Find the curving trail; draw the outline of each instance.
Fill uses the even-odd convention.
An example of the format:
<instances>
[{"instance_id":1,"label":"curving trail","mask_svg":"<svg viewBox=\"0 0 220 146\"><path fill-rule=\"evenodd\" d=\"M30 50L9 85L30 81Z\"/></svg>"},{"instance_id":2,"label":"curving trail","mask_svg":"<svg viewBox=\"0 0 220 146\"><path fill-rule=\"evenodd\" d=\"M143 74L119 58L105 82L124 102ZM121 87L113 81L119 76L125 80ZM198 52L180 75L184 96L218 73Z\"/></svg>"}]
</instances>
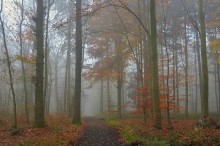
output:
<instances>
[{"instance_id":1,"label":"curving trail","mask_svg":"<svg viewBox=\"0 0 220 146\"><path fill-rule=\"evenodd\" d=\"M86 117L86 121L88 125L79 139L73 144L70 145L73 146L122 146L124 145L122 141L119 136L119 134L117 130L109 126L105 123L103 119L87 118Z\"/></svg>"}]
</instances>

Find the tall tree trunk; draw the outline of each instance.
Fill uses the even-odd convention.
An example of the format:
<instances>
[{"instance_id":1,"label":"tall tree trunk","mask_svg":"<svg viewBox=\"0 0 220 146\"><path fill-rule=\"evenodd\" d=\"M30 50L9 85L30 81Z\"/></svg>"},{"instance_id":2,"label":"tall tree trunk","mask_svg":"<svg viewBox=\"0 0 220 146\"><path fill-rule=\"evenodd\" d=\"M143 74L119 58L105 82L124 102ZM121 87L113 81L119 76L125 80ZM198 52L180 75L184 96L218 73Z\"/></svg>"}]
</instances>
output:
<instances>
[{"instance_id":1,"label":"tall tree trunk","mask_svg":"<svg viewBox=\"0 0 220 146\"><path fill-rule=\"evenodd\" d=\"M170 89L169 85L170 69L170 62L168 48L167 43L166 34L164 34L165 47L166 51L167 63L167 73L166 84L167 92L166 90L166 95L167 99L166 100L167 104L166 113L167 115L168 129L173 129L173 128L170 117Z\"/></svg>"},{"instance_id":2,"label":"tall tree trunk","mask_svg":"<svg viewBox=\"0 0 220 146\"><path fill-rule=\"evenodd\" d=\"M28 101L27 87L26 82L26 75L23 59L23 46L22 31L22 27L24 19L24 1L22 0L21 3L21 20L19 26L19 37L20 51L21 61L22 71L24 91L25 101L25 109L26 123L30 124L29 123L29 116Z\"/></svg>"},{"instance_id":3,"label":"tall tree trunk","mask_svg":"<svg viewBox=\"0 0 220 146\"><path fill-rule=\"evenodd\" d=\"M158 63L157 46L157 30L156 17L156 13L155 0L150 0L150 11L151 29L151 45L152 53L151 57L152 63L152 86L153 104L153 108L154 116L153 120L154 124L154 128L159 129L163 128L162 127L161 120L160 101L159 92L159 87L158 70Z\"/></svg>"},{"instance_id":4,"label":"tall tree trunk","mask_svg":"<svg viewBox=\"0 0 220 146\"><path fill-rule=\"evenodd\" d=\"M12 70L10 58L8 50L7 41L6 42L5 28L4 23L2 19L3 2L3 0L1 0L0 18L2 31L3 36L3 40L5 51L7 61L8 73L9 71L10 86L11 90L13 99L13 105L14 119L14 123L13 127L16 128L17 128L17 117L16 102L16 98L14 88L14 86L12 74Z\"/></svg>"},{"instance_id":5,"label":"tall tree trunk","mask_svg":"<svg viewBox=\"0 0 220 146\"><path fill-rule=\"evenodd\" d=\"M67 115L68 113L68 109L67 106L68 108L67 104L68 106L67 97L67 89L68 85L67 87L68 73L68 60L67 62L68 58L66 61L66 66L65 75L64 88L64 111Z\"/></svg>"},{"instance_id":6,"label":"tall tree trunk","mask_svg":"<svg viewBox=\"0 0 220 146\"><path fill-rule=\"evenodd\" d=\"M178 109L176 110L178 114L180 111L180 107L179 109L180 104L179 93L179 71L178 62L179 64L178 59L178 51L177 47L178 49L177 44L178 44L177 42L177 38L174 38L174 42L173 55L173 69L174 67L173 73L174 71L173 75L173 78L174 82L173 80L174 92L173 96L176 100L177 108ZM174 21L174 27L178 26L177 25L176 21L175 23ZM177 31L179 30L174 30Z\"/></svg>"},{"instance_id":7,"label":"tall tree trunk","mask_svg":"<svg viewBox=\"0 0 220 146\"><path fill-rule=\"evenodd\" d=\"M166 93L165 88L166 90L165 85L166 87L165 78L165 69L164 71L165 65L164 53L164 49L161 43L160 47L161 53L160 51L161 55L161 65L162 63L161 68L161 74L163 77L161 80L161 84L160 82L162 89L161 91L160 89L160 94L162 95L166 95ZM164 114L166 114L166 110L164 110Z\"/></svg>"},{"instance_id":8,"label":"tall tree trunk","mask_svg":"<svg viewBox=\"0 0 220 146\"><path fill-rule=\"evenodd\" d=\"M173 129L173 128L170 118L170 88L169 84L170 76L170 61L168 48L167 41L167 36L165 32L166 32L167 26L167 14L166 14L163 1L161 1L162 5L164 21L164 27L162 29L163 33L164 45L166 54L167 64L166 69L167 67L167 72L166 76L167 74L166 83L166 90L167 88L166 92L164 92L166 96L166 102L167 106L166 110L167 118L168 125L167 126L168 129ZM162 64L162 69L164 65L165 64ZM163 48L162 49L163 51ZM163 57L163 54L162 55ZM164 74L163 75L164 77Z\"/></svg>"},{"instance_id":9,"label":"tall tree trunk","mask_svg":"<svg viewBox=\"0 0 220 146\"><path fill-rule=\"evenodd\" d=\"M68 57L69 55L68 60L68 70L67 68L68 73L66 74L68 74L67 87L67 104L68 116L72 116L73 107L72 109L71 104L71 45L69 49L69 52L70 50Z\"/></svg>"},{"instance_id":10,"label":"tall tree trunk","mask_svg":"<svg viewBox=\"0 0 220 146\"><path fill-rule=\"evenodd\" d=\"M145 52L146 42L148 40L144 40L146 39L146 34L143 33L143 29L140 23L138 24L139 34L139 49L140 55L138 56L140 56L138 60L139 64L138 66L137 64L137 71L138 77L140 80L140 84L139 84L141 88L141 94L140 92L141 98L142 101L141 101L144 119L145 124L147 123L147 119L146 106L146 102L147 100L143 90L145 85L144 74L144 68L145 62L144 64L144 59L146 59L146 57L144 57L144 56L146 52ZM142 1L143 3L142 4L140 3L140 0L138 0L138 16L142 21L143 19L144 25L146 22L146 17L145 19L144 14L141 13L142 11L141 5L144 3L143 8L144 8L145 3L146 2Z\"/></svg>"},{"instance_id":11,"label":"tall tree trunk","mask_svg":"<svg viewBox=\"0 0 220 146\"><path fill-rule=\"evenodd\" d=\"M45 111L46 115L49 115L50 109L49 111L50 107L50 102L51 96L52 82L53 82L52 79L52 75L51 70L48 70L48 73L50 73L49 80L48 78L49 83L48 83L47 98L45 104Z\"/></svg>"},{"instance_id":12,"label":"tall tree trunk","mask_svg":"<svg viewBox=\"0 0 220 146\"><path fill-rule=\"evenodd\" d=\"M118 43L120 42L116 41L115 42L116 49L117 65L117 99L118 103L117 106L118 118L122 118L122 107L121 109L122 105L122 89L123 79L122 81L123 73L123 65L122 61L123 62L121 57L120 48L118 47Z\"/></svg>"},{"instance_id":13,"label":"tall tree trunk","mask_svg":"<svg viewBox=\"0 0 220 146\"><path fill-rule=\"evenodd\" d=\"M186 20L186 16L185 18L185 26L184 30L185 28L184 39L185 39L184 42L185 42L184 46L184 50L185 64L184 71L185 69L185 115L188 120L188 91L189 93L188 86L189 88L188 81L188 48L187 33Z\"/></svg>"},{"instance_id":14,"label":"tall tree trunk","mask_svg":"<svg viewBox=\"0 0 220 146\"><path fill-rule=\"evenodd\" d=\"M72 32L72 24L70 21L68 24L68 29L67 40L68 38L67 47L67 52L66 67L65 78L64 97L64 112L66 112L69 116L73 115L71 113L71 109L70 104L71 106L70 102L71 104L70 92L71 86L70 88L71 73L70 69L71 61L71 50L72 44L71 46ZM69 13L69 17L71 17L72 13L72 8L71 1L69 0L69 4L68 8Z\"/></svg>"},{"instance_id":15,"label":"tall tree trunk","mask_svg":"<svg viewBox=\"0 0 220 146\"><path fill-rule=\"evenodd\" d=\"M64 90L66 90L66 94L67 106L66 106L69 117L71 115L70 98L71 95L70 94L71 84L70 86L71 75L71 71L70 66L71 68L70 64L71 66L71 40L72 34L71 36L72 29L71 29L72 27L71 22L68 27L68 45L67 56L66 69L67 75L66 73L67 77L66 76L67 80L67 88Z\"/></svg>"},{"instance_id":16,"label":"tall tree trunk","mask_svg":"<svg viewBox=\"0 0 220 146\"><path fill-rule=\"evenodd\" d=\"M104 109L103 111L104 106L103 108L104 96L104 81L102 77L101 81L100 90L100 113L103 113Z\"/></svg>"},{"instance_id":17,"label":"tall tree trunk","mask_svg":"<svg viewBox=\"0 0 220 146\"><path fill-rule=\"evenodd\" d=\"M173 92L173 100L176 101L177 101L176 91L177 89L177 84L176 79L177 81L178 75L176 73L176 65L177 63L175 59L176 57L175 51L176 49L175 45L176 47L176 42L177 42L175 38L173 41L173 46L174 46L172 50L173 59L172 57L173 62L172 67L173 65L172 75L173 81L172 79L173 83L173 90L172 88ZM177 109L179 109L178 107Z\"/></svg>"},{"instance_id":18,"label":"tall tree trunk","mask_svg":"<svg viewBox=\"0 0 220 146\"><path fill-rule=\"evenodd\" d=\"M44 75L44 47L44 11L43 0L37 0L37 11L36 16L34 19L34 20L36 24L36 46L37 53L36 58L36 76L35 101L35 126L38 127L43 127L45 126L44 107L43 85L44 85L43 81Z\"/></svg>"},{"instance_id":19,"label":"tall tree trunk","mask_svg":"<svg viewBox=\"0 0 220 146\"><path fill-rule=\"evenodd\" d=\"M177 48L175 48L175 66L176 64L175 68L176 80L176 89L177 103L178 108L177 110L178 114L180 111L180 107L179 109L180 104L179 93L179 77L178 62L178 55Z\"/></svg>"},{"instance_id":20,"label":"tall tree trunk","mask_svg":"<svg viewBox=\"0 0 220 146\"><path fill-rule=\"evenodd\" d=\"M199 34L196 30L196 50L198 62L197 65L198 63L198 67L199 81L199 91L201 99L203 98L203 97L202 89L203 91L202 87L203 87L202 83L203 85L202 80L202 74L201 59L201 53L199 47L200 49L199 38ZM197 109L195 110L198 110L198 106ZM198 100L197 101L198 103Z\"/></svg>"},{"instance_id":21,"label":"tall tree trunk","mask_svg":"<svg viewBox=\"0 0 220 146\"><path fill-rule=\"evenodd\" d=\"M122 101L121 103L122 99L122 84L121 73L120 69L121 71L121 66L118 66L118 70L117 81L117 98L118 102L117 107L118 114L118 118L122 118L122 110L121 105L122 107Z\"/></svg>"},{"instance_id":22,"label":"tall tree trunk","mask_svg":"<svg viewBox=\"0 0 220 146\"><path fill-rule=\"evenodd\" d=\"M108 107L108 112L110 115L111 109L111 101L110 88L110 78L108 74L107 79L107 93ZM107 50L107 57L109 60L109 47Z\"/></svg>"},{"instance_id":23,"label":"tall tree trunk","mask_svg":"<svg viewBox=\"0 0 220 146\"><path fill-rule=\"evenodd\" d=\"M149 87L147 88L148 90L148 94L145 95L145 102L146 104L147 100L151 100L147 97L150 97L151 93L150 91L151 83L149 76L151 72L151 66L150 68L151 61L150 63L151 59L150 60L151 53L150 44L148 40L147 41L147 37L146 33L143 33L143 43L144 51L143 49L144 63L144 87ZM150 25L149 24L149 18L150 20L149 15L150 17L149 13L149 9L148 11L147 6L149 5L149 1L141 1L143 2L144 12L146 12L143 19L144 23L148 29ZM146 112L146 113L143 115L147 117L147 113L146 109L147 108L146 106L144 112ZM146 120L148 119L144 118L145 123L148 121Z\"/></svg>"},{"instance_id":24,"label":"tall tree trunk","mask_svg":"<svg viewBox=\"0 0 220 146\"><path fill-rule=\"evenodd\" d=\"M48 109L47 105L48 107L48 95L47 97L48 93L47 94L48 90L48 68L49 60L48 62L49 52L49 45L48 41L49 23L50 12L51 4L50 0L48 0L47 5L47 9L48 7L47 12L46 23L45 42L45 64L44 79L45 77L44 82L44 96L45 108L45 113L48 114L50 114L46 112L46 110Z\"/></svg>"},{"instance_id":25,"label":"tall tree trunk","mask_svg":"<svg viewBox=\"0 0 220 146\"><path fill-rule=\"evenodd\" d=\"M216 103L216 108L218 113L219 106L219 102L218 99L219 101L218 96L218 80L217 76L218 78L217 66L218 62L216 60L216 64L214 66L214 73L215 85L215 89Z\"/></svg>"},{"instance_id":26,"label":"tall tree trunk","mask_svg":"<svg viewBox=\"0 0 220 146\"><path fill-rule=\"evenodd\" d=\"M197 71L198 73L197 69L198 71L197 66L197 53L196 49L198 48L195 48L195 57L194 55L195 59L195 62L194 60L195 64L195 90L196 88L195 93L196 91L195 97L196 95L195 100L195 104L194 102L195 105L195 107L194 110L196 114L197 112L198 107L197 109L198 106L198 80Z\"/></svg>"},{"instance_id":27,"label":"tall tree trunk","mask_svg":"<svg viewBox=\"0 0 220 146\"><path fill-rule=\"evenodd\" d=\"M55 92L56 96L55 94L56 104L56 111L59 112L60 112L60 103L58 89L58 61L55 61L55 71L54 69L55 73Z\"/></svg>"},{"instance_id":28,"label":"tall tree trunk","mask_svg":"<svg viewBox=\"0 0 220 146\"><path fill-rule=\"evenodd\" d=\"M111 78L107 77L107 92L108 106L108 113L112 112L111 111L111 101L110 88L110 79Z\"/></svg>"},{"instance_id":29,"label":"tall tree trunk","mask_svg":"<svg viewBox=\"0 0 220 146\"><path fill-rule=\"evenodd\" d=\"M200 113L204 116L208 116L209 114L209 105L208 107L209 101L209 89L208 68L207 56L206 37L205 20L205 16L203 10L203 0L199 0L199 12L200 30L201 47L201 51L202 67L202 93L203 93L201 97L201 107L202 113Z\"/></svg>"},{"instance_id":30,"label":"tall tree trunk","mask_svg":"<svg viewBox=\"0 0 220 146\"><path fill-rule=\"evenodd\" d=\"M126 98L125 95L126 97L125 93L125 89L124 82L122 84L122 115L125 115L126 111L126 105L125 107L126 102Z\"/></svg>"},{"instance_id":31,"label":"tall tree trunk","mask_svg":"<svg viewBox=\"0 0 220 146\"><path fill-rule=\"evenodd\" d=\"M219 95L218 100L218 110L220 113L220 66L218 62L217 63L217 80L216 80L218 83L218 97Z\"/></svg>"},{"instance_id":32,"label":"tall tree trunk","mask_svg":"<svg viewBox=\"0 0 220 146\"><path fill-rule=\"evenodd\" d=\"M75 76L75 90L74 105L74 109L73 124L81 124L81 81L82 63L82 25L81 6L82 0L76 0L76 59Z\"/></svg>"}]
</instances>

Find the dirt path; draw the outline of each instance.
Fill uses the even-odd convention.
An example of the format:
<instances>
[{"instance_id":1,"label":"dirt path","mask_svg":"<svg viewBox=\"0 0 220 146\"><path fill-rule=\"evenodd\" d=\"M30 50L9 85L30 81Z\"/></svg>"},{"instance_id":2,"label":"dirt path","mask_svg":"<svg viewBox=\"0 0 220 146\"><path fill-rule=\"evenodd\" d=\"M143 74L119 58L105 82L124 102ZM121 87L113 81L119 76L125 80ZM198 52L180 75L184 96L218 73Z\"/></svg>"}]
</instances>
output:
<instances>
[{"instance_id":1,"label":"dirt path","mask_svg":"<svg viewBox=\"0 0 220 146\"><path fill-rule=\"evenodd\" d=\"M86 121L88 123L88 127L86 128L81 136L78 141L74 144L71 145L73 146L123 146L123 142L120 140L118 131L115 129L109 126L105 123L103 119L87 118Z\"/></svg>"}]
</instances>

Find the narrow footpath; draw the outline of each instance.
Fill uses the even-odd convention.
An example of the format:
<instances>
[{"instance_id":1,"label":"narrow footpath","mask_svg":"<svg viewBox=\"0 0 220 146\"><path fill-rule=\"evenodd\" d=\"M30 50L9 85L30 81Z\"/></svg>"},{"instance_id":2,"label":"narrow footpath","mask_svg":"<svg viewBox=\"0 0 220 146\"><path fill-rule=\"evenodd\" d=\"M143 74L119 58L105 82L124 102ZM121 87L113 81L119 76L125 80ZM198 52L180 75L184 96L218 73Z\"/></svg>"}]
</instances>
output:
<instances>
[{"instance_id":1,"label":"narrow footpath","mask_svg":"<svg viewBox=\"0 0 220 146\"><path fill-rule=\"evenodd\" d=\"M87 118L86 117L86 121L88 125L84 131L79 139L73 144L70 145L73 146L122 146L124 145L122 141L119 136L119 132L115 129L106 124L103 119Z\"/></svg>"}]
</instances>

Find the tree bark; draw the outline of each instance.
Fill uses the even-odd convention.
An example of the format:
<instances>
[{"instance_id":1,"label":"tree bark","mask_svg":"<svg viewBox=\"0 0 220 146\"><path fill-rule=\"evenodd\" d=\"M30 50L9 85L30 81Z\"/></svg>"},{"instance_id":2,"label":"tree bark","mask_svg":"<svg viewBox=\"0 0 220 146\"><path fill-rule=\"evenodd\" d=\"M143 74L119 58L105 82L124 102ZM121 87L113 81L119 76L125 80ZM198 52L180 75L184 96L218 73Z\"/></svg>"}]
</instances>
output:
<instances>
[{"instance_id":1,"label":"tree bark","mask_svg":"<svg viewBox=\"0 0 220 146\"><path fill-rule=\"evenodd\" d=\"M143 58L144 62L144 72L143 70L144 74L144 87L149 87L147 88L148 90L148 94L145 95L145 101L144 101L146 104L147 100L149 100L151 99L147 97L150 97L151 93L150 89L151 85L151 81L149 77L149 76L151 72L151 58L150 60L151 53L150 44L148 39L146 33L143 33L143 42L144 40L143 45L144 49L143 52L144 60ZM148 8L147 10L147 5L149 5L149 1L141 1L143 2L144 12L146 12L144 16L144 20L143 18L144 24L146 24L146 28L149 28L150 27L149 22L149 18L150 20L149 15L150 17L149 12ZM148 112L147 114L147 109L148 107L145 107L145 111L143 112L146 112L144 115L144 118L145 123L147 123L147 118L146 119ZM150 108L152 108L151 106Z\"/></svg>"},{"instance_id":2,"label":"tree bark","mask_svg":"<svg viewBox=\"0 0 220 146\"><path fill-rule=\"evenodd\" d=\"M5 30L4 22L3 22L1 14L2 14L3 6L3 0L1 0L0 18L2 31L3 35L3 40L5 51L7 61L7 65L9 74L10 86L12 94L13 100L13 105L14 119L14 123L13 127L16 128L17 128L17 115L16 102L16 98L14 88L14 86L12 72L10 57L9 55L7 43L6 39Z\"/></svg>"},{"instance_id":3,"label":"tree bark","mask_svg":"<svg viewBox=\"0 0 220 146\"><path fill-rule=\"evenodd\" d=\"M197 113L198 101L198 87L197 89L198 84L198 80L197 71L198 73L197 69L198 71L197 66L197 53L196 49L198 48L195 48L195 57L194 55L195 59L194 61L195 65L195 90L196 88L195 93L195 101L194 106L195 104L194 111L196 113Z\"/></svg>"},{"instance_id":4,"label":"tree bark","mask_svg":"<svg viewBox=\"0 0 220 146\"><path fill-rule=\"evenodd\" d=\"M117 70L117 98L118 102L117 106L118 118L122 118L122 107L121 109L122 103L122 90L123 78L122 80L123 76L123 62L120 51L118 47L118 43L119 42L115 41L116 50Z\"/></svg>"},{"instance_id":5,"label":"tree bark","mask_svg":"<svg viewBox=\"0 0 220 146\"><path fill-rule=\"evenodd\" d=\"M203 91L202 87L203 87L202 83L203 85L202 80L202 74L201 59L201 53L199 47L200 47L199 40L199 34L196 30L196 54L197 52L198 64L197 62L198 66L199 80L199 91L201 99L203 98L203 97L202 89ZM199 104L196 103L196 112L198 110L198 106L197 105ZM198 103L198 100L197 101Z\"/></svg>"},{"instance_id":6,"label":"tree bark","mask_svg":"<svg viewBox=\"0 0 220 146\"><path fill-rule=\"evenodd\" d=\"M24 19L24 1L22 0L21 3L21 20L19 26L19 40L20 48L21 64L22 68L23 84L24 91L25 101L25 109L26 123L30 124L29 123L29 116L28 101L27 86L26 79L26 75L23 59L23 46L22 31L22 27Z\"/></svg>"},{"instance_id":7,"label":"tree bark","mask_svg":"<svg viewBox=\"0 0 220 146\"><path fill-rule=\"evenodd\" d=\"M214 65L214 72L215 86L215 92L216 104L216 108L217 110L215 111L220 112L218 111L219 107L219 102L218 99L219 101L218 96L218 88L217 90L218 86L218 80L217 76L218 78L217 66L218 62L216 61Z\"/></svg>"},{"instance_id":8,"label":"tree bark","mask_svg":"<svg viewBox=\"0 0 220 146\"><path fill-rule=\"evenodd\" d=\"M220 112L220 66L218 62L217 63L217 80L216 80L218 83L218 97L219 95L218 100L218 112Z\"/></svg>"},{"instance_id":9,"label":"tree bark","mask_svg":"<svg viewBox=\"0 0 220 146\"><path fill-rule=\"evenodd\" d=\"M37 52L36 59L36 80L35 87L36 85L35 92L35 126L38 127L43 127L45 126L44 107L44 99L43 90L44 82L43 84L44 76L44 35L44 11L43 0L37 0L37 13L33 20L35 21L36 25L36 48Z\"/></svg>"},{"instance_id":10,"label":"tree bark","mask_svg":"<svg viewBox=\"0 0 220 146\"><path fill-rule=\"evenodd\" d=\"M189 93L188 86L189 88L188 83L188 46L187 35L186 20L186 16L185 18L185 26L184 30L185 29L184 37L185 41L184 39L185 44L184 49L185 65L184 69L185 71L185 115L188 120L188 91Z\"/></svg>"},{"instance_id":11,"label":"tree bark","mask_svg":"<svg viewBox=\"0 0 220 146\"><path fill-rule=\"evenodd\" d=\"M100 113L103 113L104 110L102 109L104 109L103 105L104 99L104 81L102 77L101 81L100 90Z\"/></svg>"},{"instance_id":12,"label":"tree bark","mask_svg":"<svg viewBox=\"0 0 220 146\"><path fill-rule=\"evenodd\" d=\"M50 102L51 96L52 82L53 82L52 78L52 74L50 70L47 71L50 73L50 76L48 80L49 81L48 85L47 94L47 98L45 104L45 112L48 116L50 111L50 109L49 111L50 107Z\"/></svg>"},{"instance_id":13,"label":"tree bark","mask_svg":"<svg viewBox=\"0 0 220 146\"><path fill-rule=\"evenodd\" d=\"M47 12L46 23L45 42L45 65L44 78L45 76L44 83L44 94L45 110L45 114L49 115L47 114L49 114L49 110L47 110L49 105L48 101L50 100L48 100L49 96L48 98L48 92L47 94L48 90L48 68L49 60L48 62L49 54L49 46L48 39L49 29L48 25L49 27L49 22L50 12L51 4L50 0L48 0L47 5L47 9L48 7Z\"/></svg>"},{"instance_id":14,"label":"tree bark","mask_svg":"<svg viewBox=\"0 0 220 146\"><path fill-rule=\"evenodd\" d=\"M167 37L166 33L167 27L167 15L165 10L163 1L161 1L162 5L163 14L164 26L162 29L163 33L164 44L166 55L167 62L166 69L167 67L167 72L166 77L167 75L166 82L166 87L167 89L165 93L166 97L166 102L167 106L166 110L167 118L168 125L167 126L168 129L173 129L173 128L170 118L170 88L169 84L170 78L170 62L168 46L167 41ZM162 64L162 69L164 65L165 64ZM165 78L164 74L163 73L163 78ZM162 49L163 51L163 48ZM163 57L163 54L162 55Z\"/></svg>"},{"instance_id":15,"label":"tree bark","mask_svg":"<svg viewBox=\"0 0 220 146\"><path fill-rule=\"evenodd\" d=\"M178 114L180 111L180 107L179 109L180 104L179 93L179 77L178 62L178 55L177 48L175 48L175 66L176 64L175 68L176 80L176 89L177 103L178 108L177 110Z\"/></svg>"},{"instance_id":16,"label":"tree bark","mask_svg":"<svg viewBox=\"0 0 220 146\"><path fill-rule=\"evenodd\" d=\"M58 89L59 91L58 86L58 62L60 61L55 61L55 71L54 69L55 75L55 92L56 96L55 94L56 102L56 111L59 112L60 112L60 107L59 94Z\"/></svg>"},{"instance_id":17,"label":"tree bark","mask_svg":"<svg viewBox=\"0 0 220 146\"><path fill-rule=\"evenodd\" d=\"M65 77L64 96L64 112L65 112L69 115L67 116L71 116L71 109L70 105L71 105L70 103L71 97L70 93L71 87L70 88L71 73L70 69L71 65L71 50L72 44L71 46L72 32L72 22L69 22L68 25L67 40L68 38L67 43L67 51L66 68ZM68 9L69 13L69 17L71 17L72 13L72 8L71 1L69 0L69 4Z\"/></svg>"},{"instance_id":18,"label":"tree bark","mask_svg":"<svg viewBox=\"0 0 220 146\"><path fill-rule=\"evenodd\" d=\"M154 124L154 128L158 129L162 129L161 118L160 104L159 89L158 69L158 63L157 46L157 30L156 17L156 13L155 0L150 0L150 11L151 29L151 45L152 53L151 57L152 63L152 86L153 104L153 108L154 116L153 120Z\"/></svg>"},{"instance_id":19,"label":"tree bark","mask_svg":"<svg viewBox=\"0 0 220 146\"><path fill-rule=\"evenodd\" d=\"M199 12L200 30L201 47L201 51L202 67L202 95L204 96L201 96L201 111L202 116L208 116L209 114L209 109L208 102L209 96L208 75L208 67L207 56L206 37L205 20L205 16L203 10L203 0L199 0Z\"/></svg>"},{"instance_id":20,"label":"tree bark","mask_svg":"<svg viewBox=\"0 0 220 146\"><path fill-rule=\"evenodd\" d=\"M82 63L82 25L81 10L81 6L82 0L76 0L76 58L75 75L75 90L74 105L74 109L73 124L81 124L81 81Z\"/></svg>"},{"instance_id":21,"label":"tree bark","mask_svg":"<svg viewBox=\"0 0 220 146\"><path fill-rule=\"evenodd\" d=\"M111 101L110 88L110 79L111 78L107 77L107 92L108 106L108 111L109 115L111 111Z\"/></svg>"}]
</instances>

